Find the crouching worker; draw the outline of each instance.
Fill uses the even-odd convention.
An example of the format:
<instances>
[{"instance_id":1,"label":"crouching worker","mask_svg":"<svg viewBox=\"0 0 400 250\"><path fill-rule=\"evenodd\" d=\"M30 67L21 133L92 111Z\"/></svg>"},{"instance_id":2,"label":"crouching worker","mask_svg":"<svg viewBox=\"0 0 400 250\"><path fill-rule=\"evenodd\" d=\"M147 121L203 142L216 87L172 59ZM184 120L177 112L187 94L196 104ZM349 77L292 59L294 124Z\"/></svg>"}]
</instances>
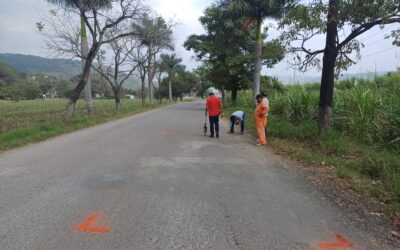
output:
<instances>
[{"instance_id":1,"label":"crouching worker","mask_svg":"<svg viewBox=\"0 0 400 250\"><path fill-rule=\"evenodd\" d=\"M254 116L255 122L255 128L256 126L259 141L257 145L259 146L262 145L266 145L267 143L266 135L265 133L265 129L267 125L267 115L269 111L269 108L263 100L264 97L261 95L257 95L256 99L257 101L257 106L255 110Z\"/></svg>"},{"instance_id":2,"label":"crouching worker","mask_svg":"<svg viewBox=\"0 0 400 250\"><path fill-rule=\"evenodd\" d=\"M237 111L233 113L232 114L230 117L230 128L229 133L234 133L234 126L239 124L240 122L241 130L241 134L245 133L244 132L245 120L245 113L242 111Z\"/></svg>"}]
</instances>

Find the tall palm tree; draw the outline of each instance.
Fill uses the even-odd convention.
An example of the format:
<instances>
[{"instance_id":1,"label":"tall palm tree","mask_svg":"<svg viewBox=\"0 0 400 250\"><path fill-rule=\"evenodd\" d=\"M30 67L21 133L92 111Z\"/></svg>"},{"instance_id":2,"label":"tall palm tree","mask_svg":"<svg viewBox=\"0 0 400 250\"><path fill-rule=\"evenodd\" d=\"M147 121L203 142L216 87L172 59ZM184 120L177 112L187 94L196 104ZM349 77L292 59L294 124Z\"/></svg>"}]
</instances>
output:
<instances>
[{"instance_id":1,"label":"tall palm tree","mask_svg":"<svg viewBox=\"0 0 400 250\"><path fill-rule=\"evenodd\" d=\"M270 18L277 19L283 16L288 9L294 6L297 0L228 0L228 8L233 11L240 13L244 17L247 24L255 26L256 35L256 39L254 47L254 86L253 93L255 97L260 91L260 82L262 46L262 26L263 22L266 18Z\"/></svg>"},{"instance_id":2,"label":"tall palm tree","mask_svg":"<svg viewBox=\"0 0 400 250\"><path fill-rule=\"evenodd\" d=\"M47 2L61 6L65 8L79 9L81 21L81 27L80 31L81 41L82 68L84 68L86 62L85 58L89 51L88 40L87 36L86 25L83 15L84 12L91 8L101 8L110 7L111 0L46 0ZM86 106L89 114L91 114L93 109L92 106L91 83L89 78L85 86L84 92L85 96Z\"/></svg>"},{"instance_id":3,"label":"tall palm tree","mask_svg":"<svg viewBox=\"0 0 400 250\"><path fill-rule=\"evenodd\" d=\"M152 90L152 84L154 77L156 73L156 66L155 64L157 55L162 49L173 50L174 48L172 42L172 31L168 25L163 18L159 16L153 17L146 15L142 18L140 25L135 27L142 36L142 44L146 46L148 50L147 49L148 85L149 91L148 96L151 104Z\"/></svg>"},{"instance_id":4,"label":"tall palm tree","mask_svg":"<svg viewBox=\"0 0 400 250\"><path fill-rule=\"evenodd\" d=\"M163 70L165 70L167 72L169 80L168 82L169 84L169 99L171 103L172 101L172 88L171 83L173 79L175 76L177 70L183 67L181 64L182 60L182 59L177 57L175 53L171 54L161 54L160 59L161 57L161 63Z\"/></svg>"}]
</instances>

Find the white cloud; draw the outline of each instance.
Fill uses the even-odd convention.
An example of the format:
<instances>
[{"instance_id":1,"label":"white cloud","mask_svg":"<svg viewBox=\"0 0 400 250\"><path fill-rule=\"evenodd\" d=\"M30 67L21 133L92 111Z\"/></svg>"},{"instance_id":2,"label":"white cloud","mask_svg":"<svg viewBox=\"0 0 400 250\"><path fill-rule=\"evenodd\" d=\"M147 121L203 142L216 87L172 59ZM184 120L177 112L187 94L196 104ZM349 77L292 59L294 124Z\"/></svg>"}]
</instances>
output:
<instances>
[{"instance_id":1,"label":"white cloud","mask_svg":"<svg viewBox=\"0 0 400 250\"><path fill-rule=\"evenodd\" d=\"M186 50L183 46L183 44L187 37L192 34L196 34L205 33L198 19L203 14L203 10L214 1L208 0L200 1L196 0L192 1L186 0L162 1L158 0L150 0L148 5L167 20L172 19L179 24L174 27L174 37L175 43L176 53L183 58L184 62L187 66L190 69L198 65L196 61L193 57L193 53Z\"/></svg>"},{"instance_id":2,"label":"white cloud","mask_svg":"<svg viewBox=\"0 0 400 250\"><path fill-rule=\"evenodd\" d=\"M43 0L0 0L0 32L1 36L0 43L0 52L5 53L5 52L31 54L46 56L47 54L41 35L37 32L35 24L39 19L39 12L46 11L47 5Z\"/></svg>"}]
</instances>

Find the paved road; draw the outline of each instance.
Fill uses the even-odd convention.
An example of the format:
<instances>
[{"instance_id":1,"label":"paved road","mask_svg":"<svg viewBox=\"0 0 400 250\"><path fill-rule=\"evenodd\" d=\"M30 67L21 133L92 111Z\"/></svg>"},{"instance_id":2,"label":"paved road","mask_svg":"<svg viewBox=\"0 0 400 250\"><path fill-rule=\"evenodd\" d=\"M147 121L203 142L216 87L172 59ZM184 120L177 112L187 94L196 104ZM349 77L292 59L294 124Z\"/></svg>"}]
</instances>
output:
<instances>
[{"instance_id":1,"label":"paved road","mask_svg":"<svg viewBox=\"0 0 400 250\"><path fill-rule=\"evenodd\" d=\"M373 238L358 227L310 185L281 165L277 157L264 148L255 147L247 136L228 136L225 132L219 140L202 136L203 116L202 103L196 102L176 105L109 123L8 152L0 154L0 249L260 249L318 249L321 242L331 242L346 245L345 241L336 238L337 233L343 236L357 249L385 249L373 243Z\"/></svg>"}]
</instances>

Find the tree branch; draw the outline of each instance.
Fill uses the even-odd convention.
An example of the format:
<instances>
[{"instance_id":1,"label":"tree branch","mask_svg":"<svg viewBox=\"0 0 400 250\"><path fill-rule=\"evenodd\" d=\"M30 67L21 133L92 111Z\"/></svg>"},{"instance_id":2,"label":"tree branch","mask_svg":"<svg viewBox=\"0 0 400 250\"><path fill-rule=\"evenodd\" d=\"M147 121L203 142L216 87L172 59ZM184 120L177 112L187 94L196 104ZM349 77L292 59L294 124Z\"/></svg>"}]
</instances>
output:
<instances>
[{"instance_id":1,"label":"tree branch","mask_svg":"<svg viewBox=\"0 0 400 250\"><path fill-rule=\"evenodd\" d=\"M364 33L372 28L377 25L385 24L389 24L396 23L396 22L400 23L400 16L398 15L393 15L386 19L380 19L373 22L363 24L349 34L346 38L346 39L341 42L338 46L339 50L355 38L360 35Z\"/></svg>"}]
</instances>

